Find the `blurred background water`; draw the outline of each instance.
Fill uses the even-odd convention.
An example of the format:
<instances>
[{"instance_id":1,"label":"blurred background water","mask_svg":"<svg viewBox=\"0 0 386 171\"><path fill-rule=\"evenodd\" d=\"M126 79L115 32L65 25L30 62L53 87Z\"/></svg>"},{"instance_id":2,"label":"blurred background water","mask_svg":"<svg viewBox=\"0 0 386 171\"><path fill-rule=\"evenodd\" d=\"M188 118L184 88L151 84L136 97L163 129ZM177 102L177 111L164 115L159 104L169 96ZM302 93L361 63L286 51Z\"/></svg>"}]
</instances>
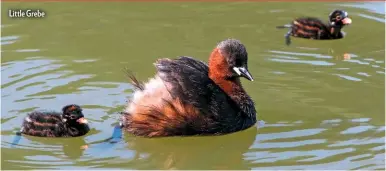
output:
<instances>
[{"instance_id":1,"label":"blurred background water","mask_svg":"<svg viewBox=\"0 0 386 171\"><path fill-rule=\"evenodd\" d=\"M385 169L385 89L385 2L345 3L285 2L216 2L199 3L185 2L161 3L107 2L89 3L83 2L67 3L24 3L2 3L1 68L1 169L146 169L324 169ZM206 61L217 42L230 37L237 38L245 44L249 53L249 68L256 81L250 82L243 80L243 85L256 103L260 124L248 130L228 135L215 137L203 137L148 139L140 138L125 134L124 140L116 144L108 144L103 141L110 137L119 115L133 91L121 69L128 66L142 80L146 80L156 72L152 64L157 58L183 55L192 56ZM12 148L10 144L26 113L36 110L59 110L68 103L81 104L93 130L84 137L50 139L24 136L18 145ZM344 28L348 36L342 40L322 41L295 39L290 47L284 44L284 30L277 30L274 26L286 24L298 16L312 16L327 20L329 12L338 8L347 10L354 23ZM5 13L10 8L31 8L45 10L48 16L43 19L9 19Z\"/></svg>"}]
</instances>

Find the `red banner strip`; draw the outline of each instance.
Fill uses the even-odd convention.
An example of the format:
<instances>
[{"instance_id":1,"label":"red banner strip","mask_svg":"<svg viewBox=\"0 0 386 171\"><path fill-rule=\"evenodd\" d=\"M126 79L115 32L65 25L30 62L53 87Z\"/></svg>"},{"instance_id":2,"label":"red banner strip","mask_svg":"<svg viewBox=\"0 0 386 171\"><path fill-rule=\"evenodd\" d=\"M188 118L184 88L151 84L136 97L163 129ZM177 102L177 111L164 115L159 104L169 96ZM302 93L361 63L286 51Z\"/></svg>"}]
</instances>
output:
<instances>
[{"instance_id":1,"label":"red banner strip","mask_svg":"<svg viewBox=\"0 0 386 171\"><path fill-rule=\"evenodd\" d=\"M361 0L363 1L357 0L308 0L1 0L1 2L384 2L386 1L378 0Z\"/></svg>"}]
</instances>

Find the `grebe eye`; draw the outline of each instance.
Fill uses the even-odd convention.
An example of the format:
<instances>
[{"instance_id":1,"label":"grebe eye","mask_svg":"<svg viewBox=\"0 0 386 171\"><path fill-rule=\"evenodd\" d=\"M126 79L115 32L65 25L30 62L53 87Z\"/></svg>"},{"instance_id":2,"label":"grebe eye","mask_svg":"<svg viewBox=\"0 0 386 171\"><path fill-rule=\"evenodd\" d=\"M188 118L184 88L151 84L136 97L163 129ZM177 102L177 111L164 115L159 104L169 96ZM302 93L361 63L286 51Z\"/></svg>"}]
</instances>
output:
<instances>
[{"instance_id":1,"label":"grebe eye","mask_svg":"<svg viewBox=\"0 0 386 171\"><path fill-rule=\"evenodd\" d=\"M236 59L236 66L241 66L242 64L241 59Z\"/></svg>"},{"instance_id":2,"label":"grebe eye","mask_svg":"<svg viewBox=\"0 0 386 171\"><path fill-rule=\"evenodd\" d=\"M71 114L70 119L76 119L78 117L74 115L72 115Z\"/></svg>"}]
</instances>

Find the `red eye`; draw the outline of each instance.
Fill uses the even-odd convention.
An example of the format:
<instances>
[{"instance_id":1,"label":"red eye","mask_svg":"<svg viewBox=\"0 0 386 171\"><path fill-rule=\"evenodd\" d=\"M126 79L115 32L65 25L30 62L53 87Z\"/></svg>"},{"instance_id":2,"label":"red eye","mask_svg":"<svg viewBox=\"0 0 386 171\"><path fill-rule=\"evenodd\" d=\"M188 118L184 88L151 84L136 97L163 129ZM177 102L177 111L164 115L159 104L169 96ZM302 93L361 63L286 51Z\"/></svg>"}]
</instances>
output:
<instances>
[{"instance_id":1,"label":"red eye","mask_svg":"<svg viewBox=\"0 0 386 171\"><path fill-rule=\"evenodd\" d=\"M78 117L74 115L72 115L71 114L70 119L76 119Z\"/></svg>"}]
</instances>

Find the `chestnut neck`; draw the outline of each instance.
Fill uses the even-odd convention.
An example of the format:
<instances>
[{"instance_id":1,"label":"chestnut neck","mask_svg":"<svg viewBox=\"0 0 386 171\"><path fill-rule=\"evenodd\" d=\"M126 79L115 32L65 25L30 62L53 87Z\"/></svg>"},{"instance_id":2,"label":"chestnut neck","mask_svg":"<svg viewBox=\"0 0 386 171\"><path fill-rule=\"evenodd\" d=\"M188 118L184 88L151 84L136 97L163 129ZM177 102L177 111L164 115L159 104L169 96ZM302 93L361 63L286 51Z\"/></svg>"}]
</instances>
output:
<instances>
[{"instance_id":1,"label":"chestnut neck","mask_svg":"<svg viewBox=\"0 0 386 171\"><path fill-rule=\"evenodd\" d=\"M209 78L213 80L219 87L235 101L239 101L242 94L245 94L245 91L242 86L239 77L231 78L232 73L229 71L229 67L227 62L223 54L219 48L215 48L212 52L210 56L208 64L209 64Z\"/></svg>"},{"instance_id":2,"label":"chestnut neck","mask_svg":"<svg viewBox=\"0 0 386 171\"><path fill-rule=\"evenodd\" d=\"M224 55L219 48L215 48L212 52L208 62L209 66L209 73L208 75L210 79L214 81L214 83L218 85L239 107L241 111L243 111L245 117L250 119L244 120L243 126L248 127L252 125L256 122L256 112L254 107L254 103L245 91L242 86L239 77L230 77L233 75L229 68L228 63L223 55Z\"/></svg>"}]
</instances>

